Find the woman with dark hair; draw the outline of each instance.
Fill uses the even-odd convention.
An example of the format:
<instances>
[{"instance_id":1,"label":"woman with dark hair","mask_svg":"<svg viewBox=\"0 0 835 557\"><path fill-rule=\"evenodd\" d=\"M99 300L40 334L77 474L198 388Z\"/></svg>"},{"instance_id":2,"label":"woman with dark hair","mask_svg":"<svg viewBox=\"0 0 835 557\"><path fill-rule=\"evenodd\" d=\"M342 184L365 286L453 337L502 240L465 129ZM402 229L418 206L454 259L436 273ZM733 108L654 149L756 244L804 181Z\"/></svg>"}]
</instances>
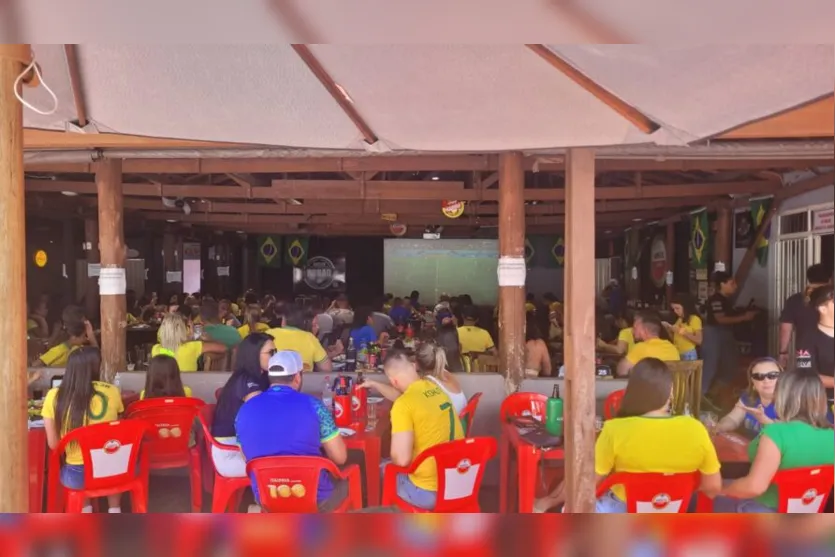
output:
<instances>
[{"instance_id":1,"label":"woman with dark hair","mask_svg":"<svg viewBox=\"0 0 835 557\"><path fill-rule=\"evenodd\" d=\"M526 377L532 378L542 376L552 376L552 365L548 347L537 324L535 314L528 313L526 318L525 373Z\"/></svg>"},{"instance_id":2,"label":"woman with dark hair","mask_svg":"<svg viewBox=\"0 0 835 557\"><path fill-rule=\"evenodd\" d=\"M731 298L736 292L738 287L733 275L726 272L717 272L713 274L714 294L707 299L707 311L703 336L702 351L703 361L702 392L707 393L714 379L724 383L730 383L738 371L738 362L739 352L733 329L735 325L753 320L758 314L754 311L739 311L731 304Z\"/></svg>"},{"instance_id":3,"label":"woman with dark hair","mask_svg":"<svg viewBox=\"0 0 835 557\"><path fill-rule=\"evenodd\" d=\"M704 425L691 416L670 416L670 410L673 393L673 374L663 361L653 358L644 358L633 367L617 418L606 422L595 446L595 469L598 482L616 472L677 474L699 471L701 475L700 490L711 497L719 493L722 486L719 461L714 446ZM626 495L623 486L618 485L597 501L596 513L626 513ZM535 502L535 512L543 512L563 502L565 486L563 482L552 494Z\"/></svg>"},{"instance_id":4,"label":"woman with dark hair","mask_svg":"<svg viewBox=\"0 0 835 557\"><path fill-rule=\"evenodd\" d=\"M69 354L63 379L59 387L50 389L45 398L42 413L48 445L54 451L61 439L70 432L83 426L114 421L124 409L119 389L112 385L100 381L101 356L97 347L80 347ZM84 469L81 449L74 443L67 446L64 456L64 463L60 472L60 482L66 487L73 489L82 489L84 485ZM120 512L120 495L108 496L109 512L114 513ZM82 512L88 513L92 512L92 506L85 503Z\"/></svg>"},{"instance_id":5,"label":"woman with dark hair","mask_svg":"<svg viewBox=\"0 0 835 557\"><path fill-rule=\"evenodd\" d=\"M678 318L674 324L664 322L664 327L672 341L678 350L683 361L693 361L698 360L697 346L702 344L702 321L696 309L694 300L689 295L679 294L672 299L671 306L672 310Z\"/></svg>"},{"instance_id":6,"label":"woman with dark hair","mask_svg":"<svg viewBox=\"0 0 835 557\"><path fill-rule=\"evenodd\" d=\"M809 467L827 464L831 466L835 458L835 432L827 417L827 403L825 391L819 376L806 370L796 370L780 374L777 385L775 405L780 421L764 426L761 433L749 446L749 456L752 464L748 475L733 482L722 490L722 497L716 499L714 510L720 512L772 513L777 511L779 497L776 486L772 485L774 475L780 470Z\"/></svg>"},{"instance_id":7,"label":"woman with dark hair","mask_svg":"<svg viewBox=\"0 0 835 557\"><path fill-rule=\"evenodd\" d=\"M835 344L834 340L835 312L833 285L829 284L815 289L810 293L809 303L810 307L815 308L818 314L818 324L816 328L804 332L802 337L798 340L796 364L798 368L810 369L819 375L827 394L830 421L832 421L833 401L833 392L835 388Z\"/></svg>"},{"instance_id":8,"label":"woman with dark hair","mask_svg":"<svg viewBox=\"0 0 835 557\"><path fill-rule=\"evenodd\" d=\"M233 373L220 392L215 410L211 433L220 444L236 445L235 419L240 408L244 403L269 388L269 380L267 374L270 358L276 351L273 338L265 333L251 333L239 344ZM244 477L246 473L246 461L240 453L216 450L213 446L212 457L217 471L224 477Z\"/></svg>"},{"instance_id":9,"label":"woman with dark hair","mask_svg":"<svg viewBox=\"0 0 835 557\"><path fill-rule=\"evenodd\" d=\"M140 400L154 398L177 397L192 397L192 392L190 388L183 385L178 364L175 358L165 355L153 356L149 362L144 389L140 393Z\"/></svg>"},{"instance_id":10,"label":"woman with dark hair","mask_svg":"<svg viewBox=\"0 0 835 557\"><path fill-rule=\"evenodd\" d=\"M444 325L438 330L437 341L437 345L444 351L445 357L444 368L454 373L460 373L468 371L469 367L468 362L464 360L462 355L459 335L457 329L454 325Z\"/></svg>"}]
</instances>

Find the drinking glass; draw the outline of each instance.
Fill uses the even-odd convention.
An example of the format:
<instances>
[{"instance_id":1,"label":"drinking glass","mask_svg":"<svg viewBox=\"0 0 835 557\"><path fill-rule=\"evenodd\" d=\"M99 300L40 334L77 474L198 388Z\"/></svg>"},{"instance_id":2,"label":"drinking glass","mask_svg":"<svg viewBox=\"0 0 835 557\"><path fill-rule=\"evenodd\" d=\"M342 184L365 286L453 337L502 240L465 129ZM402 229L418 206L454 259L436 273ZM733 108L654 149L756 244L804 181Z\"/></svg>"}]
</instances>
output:
<instances>
[{"instance_id":1,"label":"drinking glass","mask_svg":"<svg viewBox=\"0 0 835 557\"><path fill-rule=\"evenodd\" d=\"M368 401L367 404L367 425L366 429L369 431L375 430L377 426L377 403Z\"/></svg>"}]
</instances>

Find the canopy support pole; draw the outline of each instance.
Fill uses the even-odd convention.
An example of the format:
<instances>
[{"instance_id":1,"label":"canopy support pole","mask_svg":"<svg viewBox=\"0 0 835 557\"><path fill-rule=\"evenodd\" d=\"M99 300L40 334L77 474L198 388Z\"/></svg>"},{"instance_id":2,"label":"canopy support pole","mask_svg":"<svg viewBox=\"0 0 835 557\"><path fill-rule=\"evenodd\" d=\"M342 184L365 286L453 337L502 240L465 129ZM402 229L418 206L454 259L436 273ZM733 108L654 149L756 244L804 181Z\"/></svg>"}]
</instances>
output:
<instances>
[{"instance_id":1,"label":"canopy support pole","mask_svg":"<svg viewBox=\"0 0 835 557\"><path fill-rule=\"evenodd\" d=\"M595 278L595 156L592 148L568 149L566 160L566 245L565 290L566 319L564 347L566 372L565 383L566 403L564 425L566 456L565 463L567 488L566 493L566 513L590 513L595 511L595 461L594 457L595 435L594 423L596 411L595 383L596 377L595 353L596 347L595 314L596 283Z\"/></svg>"},{"instance_id":2,"label":"canopy support pole","mask_svg":"<svg viewBox=\"0 0 835 557\"><path fill-rule=\"evenodd\" d=\"M505 389L508 394L516 392L524 379L525 339L525 262L524 258L525 228L524 177L523 154L518 152L500 154L499 164L499 324L500 369L505 373ZM521 264L521 277L518 270Z\"/></svg>"},{"instance_id":3,"label":"canopy support pole","mask_svg":"<svg viewBox=\"0 0 835 557\"><path fill-rule=\"evenodd\" d=\"M666 261L667 271L673 273L673 281L666 281L666 277L665 275L666 293L666 305L668 308L672 301L674 294L674 288L673 283L676 277L674 276L676 259L675 258L675 222L669 222L666 226L666 236L665 240L666 246Z\"/></svg>"},{"instance_id":4,"label":"canopy support pole","mask_svg":"<svg viewBox=\"0 0 835 557\"><path fill-rule=\"evenodd\" d=\"M101 272L99 283L101 310L101 343L103 379L112 383L116 374L126 369L126 277L125 273L126 249L124 238L123 213L122 173L120 160L106 160L95 162L95 171L98 199L99 231L99 242L101 253Z\"/></svg>"},{"instance_id":5,"label":"canopy support pole","mask_svg":"<svg viewBox=\"0 0 835 557\"><path fill-rule=\"evenodd\" d=\"M729 205L724 205L717 208L716 229L714 256L714 271L718 263L723 263L727 272L732 274L731 249L733 218L733 211Z\"/></svg>"},{"instance_id":6,"label":"canopy support pole","mask_svg":"<svg viewBox=\"0 0 835 557\"><path fill-rule=\"evenodd\" d=\"M21 59L29 56L29 45L1 45L0 50L0 292L4 294L6 319L0 320L0 408L0 430L4 431L0 439L0 513L24 513L28 511L28 461L27 398L27 337L24 325L26 313L26 259L22 106L14 94L14 82L25 67Z\"/></svg>"}]
</instances>

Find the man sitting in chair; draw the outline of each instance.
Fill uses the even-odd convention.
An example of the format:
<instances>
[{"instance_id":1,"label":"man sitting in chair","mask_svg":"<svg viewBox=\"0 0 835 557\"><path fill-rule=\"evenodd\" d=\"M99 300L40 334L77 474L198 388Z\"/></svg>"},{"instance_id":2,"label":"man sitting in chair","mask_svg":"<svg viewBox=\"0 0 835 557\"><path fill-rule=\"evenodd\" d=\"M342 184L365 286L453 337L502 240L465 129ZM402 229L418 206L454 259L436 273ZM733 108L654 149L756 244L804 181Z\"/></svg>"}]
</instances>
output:
<instances>
[{"instance_id":1,"label":"man sitting in chair","mask_svg":"<svg viewBox=\"0 0 835 557\"><path fill-rule=\"evenodd\" d=\"M659 337L662 333L662 321L656 312L644 312L636 315L633 327L636 343L619 363L617 369L617 376L622 377L628 376L633 366L645 358L656 358L662 361L680 361L680 353L673 343Z\"/></svg>"}]
</instances>

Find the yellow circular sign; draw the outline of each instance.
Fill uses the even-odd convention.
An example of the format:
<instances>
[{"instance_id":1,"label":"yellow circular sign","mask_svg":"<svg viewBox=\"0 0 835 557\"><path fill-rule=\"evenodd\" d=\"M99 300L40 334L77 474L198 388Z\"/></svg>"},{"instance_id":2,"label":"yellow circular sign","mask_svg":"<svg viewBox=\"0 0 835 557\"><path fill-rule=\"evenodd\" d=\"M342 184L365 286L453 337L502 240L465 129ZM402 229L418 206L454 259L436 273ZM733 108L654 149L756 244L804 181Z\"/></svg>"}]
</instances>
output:
<instances>
[{"instance_id":1,"label":"yellow circular sign","mask_svg":"<svg viewBox=\"0 0 835 557\"><path fill-rule=\"evenodd\" d=\"M445 216L453 219L458 218L464 213L465 207L465 202L456 200L448 200L443 202L442 207L442 211Z\"/></svg>"},{"instance_id":2,"label":"yellow circular sign","mask_svg":"<svg viewBox=\"0 0 835 557\"><path fill-rule=\"evenodd\" d=\"M45 267L47 263L48 259L47 254L44 250L37 250L34 256L34 261L36 265L41 268Z\"/></svg>"}]
</instances>

